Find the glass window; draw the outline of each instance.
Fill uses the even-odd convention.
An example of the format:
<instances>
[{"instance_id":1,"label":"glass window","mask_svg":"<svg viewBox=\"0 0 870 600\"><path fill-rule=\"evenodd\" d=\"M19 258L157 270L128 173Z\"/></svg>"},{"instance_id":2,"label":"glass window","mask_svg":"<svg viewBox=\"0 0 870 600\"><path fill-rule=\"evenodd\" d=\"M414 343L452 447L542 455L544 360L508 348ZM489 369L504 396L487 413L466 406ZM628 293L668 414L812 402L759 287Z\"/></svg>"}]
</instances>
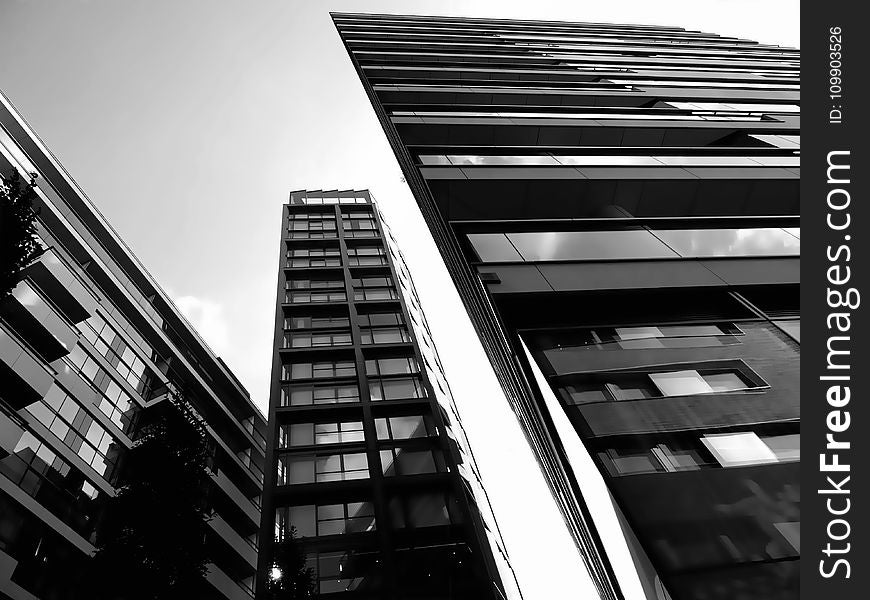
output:
<instances>
[{"instance_id":1,"label":"glass window","mask_svg":"<svg viewBox=\"0 0 870 600\"><path fill-rule=\"evenodd\" d=\"M692 370L666 371L647 373L630 372L600 373L593 376L567 376L567 381L559 386L558 390L565 402L570 405L584 404L603 401L623 401L649 398L730 392L758 388L764 386L763 382L754 383L737 368L711 368L703 371Z\"/></svg>"},{"instance_id":2,"label":"glass window","mask_svg":"<svg viewBox=\"0 0 870 600\"><path fill-rule=\"evenodd\" d=\"M369 379L369 388L371 401L394 400L416 398L422 398L427 396L421 380L417 378L404 378L382 379Z\"/></svg>"},{"instance_id":3,"label":"glass window","mask_svg":"<svg viewBox=\"0 0 870 600\"><path fill-rule=\"evenodd\" d=\"M354 296L354 300L382 300L397 299L398 297L392 277L386 276L370 276L372 277L353 278Z\"/></svg>"},{"instance_id":4,"label":"glass window","mask_svg":"<svg viewBox=\"0 0 870 600\"><path fill-rule=\"evenodd\" d=\"M286 289L344 289L344 280L340 279L316 278L318 279L311 278L313 279L288 279L286 283Z\"/></svg>"},{"instance_id":5,"label":"glass window","mask_svg":"<svg viewBox=\"0 0 870 600\"><path fill-rule=\"evenodd\" d=\"M375 530L375 521L373 505L369 502L357 502L345 504L323 505L317 506L317 535L330 535L365 532Z\"/></svg>"},{"instance_id":6,"label":"glass window","mask_svg":"<svg viewBox=\"0 0 870 600\"><path fill-rule=\"evenodd\" d=\"M361 328L361 342L364 344L378 344L405 343L410 341L409 333L405 327L378 327L376 328Z\"/></svg>"},{"instance_id":7,"label":"glass window","mask_svg":"<svg viewBox=\"0 0 870 600\"><path fill-rule=\"evenodd\" d=\"M318 423L305 423L281 424L279 431L279 447L284 448L296 446L359 442L364 441L363 423L359 421L346 421L344 422Z\"/></svg>"},{"instance_id":8,"label":"glass window","mask_svg":"<svg viewBox=\"0 0 870 600\"><path fill-rule=\"evenodd\" d=\"M360 266L383 265L388 264L384 248L380 246L360 246L358 247L348 247L348 264L351 266Z\"/></svg>"},{"instance_id":9,"label":"glass window","mask_svg":"<svg viewBox=\"0 0 870 600\"><path fill-rule=\"evenodd\" d=\"M696 394L711 393L713 389L709 383L695 370L680 371L661 373L653 373L649 375L653 382L663 395L668 396L691 395Z\"/></svg>"},{"instance_id":10,"label":"glass window","mask_svg":"<svg viewBox=\"0 0 870 600\"><path fill-rule=\"evenodd\" d=\"M800 461L800 434L794 434L778 435L762 436L761 440L769 447L776 457L778 461L783 462Z\"/></svg>"},{"instance_id":11,"label":"glass window","mask_svg":"<svg viewBox=\"0 0 870 600\"><path fill-rule=\"evenodd\" d=\"M503 233L471 233L467 236L481 261L486 262L517 261L521 261L524 259Z\"/></svg>"},{"instance_id":12,"label":"glass window","mask_svg":"<svg viewBox=\"0 0 870 600\"><path fill-rule=\"evenodd\" d=\"M301 316L285 319L285 329L309 329L338 328L347 327L350 325L349 318L346 316Z\"/></svg>"},{"instance_id":13,"label":"glass window","mask_svg":"<svg viewBox=\"0 0 870 600\"><path fill-rule=\"evenodd\" d=\"M729 371L722 371L724 372L704 373L700 374L713 392L723 392L740 390L750 387L737 372Z\"/></svg>"},{"instance_id":14,"label":"glass window","mask_svg":"<svg viewBox=\"0 0 870 600\"><path fill-rule=\"evenodd\" d=\"M691 258L753 256L796 256L800 254L800 238L789 229L777 228L718 228L714 229L639 229L604 231L525 232L509 233L476 233L467 235L482 262L513 261L546 261L569 260L579 261L684 257Z\"/></svg>"},{"instance_id":15,"label":"glass window","mask_svg":"<svg viewBox=\"0 0 870 600\"><path fill-rule=\"evenodd\" d=\"M773 323L785 332L800 344L800 320L778 320Z\"/></svg>"},{"instance_id":16,"label":"glass window","mask_svg":"<svg viewBox=\"0 0 870 600\"><path fill-rule=\"evenodd\" d=\"M622 401L657 397L662 395L649 378L641 376L624 376L613 382L606 383L605 387L613 398L618 401Z\"/></svg>"},{"instance_id":17,"label":"glass window","mask_svg":"<svg viewBox=\"0 0 870 600\"><path fill-rule=\"evenodd\" d=\"M154 383L158 378L151 369L147 367L142 359L138 357L132 348L121 335L97 313L76 326L82 334L109 363L120 377L126 381L145 399L150 399L150 394ZM157 358L156 353L149 347L151 359Z\"/></svg>"},{"instance_id":18,"label":"glass window","mask_svg":"<svg viewBox=\"0 0 870 600\"><path fill-rule=\"evenodd\" d=\"M436 458L436 451L428 449L422 450L410 450L402 448L380 450L380 458L384 476L405 475L410 475L439 472L442 461L439 452Z\"/></svg>"},{"instance_id":19,"label":"glass window","mask_svg":"<svg viewBox=\"0 0 870 600\"><path fill-rule=\"evenodd\" d=\"M398 358L385 358L369 360L366 361L366 367L367 375L371 376L405 374L418 373L420 369L415 357L400 357Z\"/></svg>"},{"instance_id":20,"label":"glass window","mask_svg":"<svg viewBox=\"0 0 870 600\"><path fill-rule=\"evenodd\" d=\"M325 248L291 248L286 251L287 267L321 267L340 266L341 263L340 252L338 248L329 247Z\"/></svg>"},{"instance_id":21,"label":"glass window","mask_svg":"<svg viewBox=\"0 0 870 600\"><path fill-rule=\"evenodd\" d=\"M398 312L384 312L382 313L367 313L359 315L359 323L361 327L376 327L387 326L404 325L405 322L402 313Z\"/></svg>"},{"instance_id":22,"label":"glass window","mask_svg":"<svg viewBox=\"0 0 870 600\"><path fill-rule=\"evenodd\" d=\"M297 406L359 402L359 394L357 386L349 384L341 385L324 385L303 385L284 388L282 395L282 406Z\"/></svg>"},{"instance_id":23,"label":"glass window","mask_svg":"<svg viewBox=\"0 0 870 600\"><path fill-rule=\"evenodd\" d=\"M284 379L306 379L331 377L351 377L356 375L355 363L352 361L321 361L313 363L295 363L291 365L288 373L286 368L282 371Z\"/></svg>"},{"instance_id":24,"label":"glass window","mask_svg":"<svg viewBox=\"0 0 870 600\"><path fill-rule=\"evenodd\" d=\"M278 456L278 481L279 485L362 479L369 478L368 465L365 453L348 453L344 454L306 455L301 456L289 455Z\"/></svg>"},{"instance_id":25,"label":"glass window","mask_svg":"<svg viewBox=\"0 0 870 600\"><path fill-rule=\"evenodd\" d=\"M278 512L286 514L288 516L280 520L285 524L282 528L283 535L280 536L279 541L282 541L289 532L286 528L295 527L297 537L311 537L317 535L316 520L316 506L312 505L306 505L302 506L295 506L278 509Z\"/></svg>"},{"instance_id":26,"label":"glass window","mask_svg":"<svg viewBox=\"0 0 870 600\"><path fill-rule=\"evenodd\" d=\"M735 467L776 462L778 461L777 456L771 448L754 433L727 433L723 434L707 434L701 439L722 467Z\"/></svg>"},{"instance_id":27,"label":"glass window","mask_svg":"<svg viewBox=\"0 0 870 600\"><path fill-rule=\"evenodd\" d=\"M636 449L632 450L620 449L611 449L607 451L599 454L599 457L613 475L627 475L639 473L648 473L663 470L661 466L649 449Z\"/></svg>"},{"instance_id":28,"label":"glass window","mask_svg":"<svg viewBox=\"0 0 870 600\"><path fill-rule=\"evenodd\" d=\"M592 260L628 258L670 258L678 255L644 229L630 230L566 232L528 232L508 234L508 238L526 261L577 260Z\"/></svg>"},{"instance_id":29,"label":"glass window","mask_svg":"<svg viewBox=\"0 0 870 600\"><path fill-rule=\"evenodd\" d=\"M337 331L293 332L285 333L285 347L300 348L351 345L352 339L350 332L346 331Z\"/></svg>"},{"instance_id":30,"label":"glass window","mask_svg":"<svg viewBox=\"0 0 870 600\"><path fill-rule=\"evenodd\" d=\"M591 383L577 383L561 387L559 391L566 402L571 405L580 405L590 403L610 400L610 397L603 386L600 383L595 382Z\"/></svg>"},{"instance_id":31,"label":"glass window","mask_svg":"<svg viewBox=\"0 0 870 600\"><path fill-rule=\"evenodd\" d=\"M64 360L82 375L87 384L99 393L101 397L97 403L99 409L120 429L126 433L132 429L138 409L131 396L112 379L108 372L98 365L95 359L87 354L80 344L76 344Z\"/></svg>"},{"instance_id":32,"label":"glass window","mask_svg":"<svg viewBox=\"0 0 870 600\"><path fill-rule=\"evenodd\" d=\"M426 437L437 433L434 426L431 422L431 418L421 415L409 415L374 419L379 440L393 439L396 440Z\"/></svg>"},{"instance_id":33,"label":"glass window","mask_svg":"<svg viewBox=\"0 0 870 600\"><path fill-rule=\"evenodd\" d=\"M652 230L653 234L663 241L680 255L686 257L769 256L777 256L781 255L796 256L800 254L800 239L781 228L723 228L719 229L688 229Z\"/></svg>"},{"instance_id":34,"label":"glass window","mask_svg":"<svg viewBox=\"0 0 870 600\"><path fill-rule=\"evenodd\" d=\"M21 430L17 425L0 413L0 428L12 437L4 437L4 451L0 463L0 473L25 493L38 500L43 507L86 538L90 537L105 501L104 495L86 479L84 474L57 454L28 431ZM76 510L69 509L76 506Z\"/></svg>"},{"instance_id":35,"label":"glass window","mask_svg":"<svg viewBox=\"0 0 870 600\"><path fill-rule=\"evenodd\" d=\"M390 501L389 506L390 517L394 527L399 528L419 528L448 525L452 523L457 523L461 521L459 514L451 514L450 507L452 502L448 495L442 492L426 492L424 493L416 493L394 498Z\"/></svg>"}]
</instances>

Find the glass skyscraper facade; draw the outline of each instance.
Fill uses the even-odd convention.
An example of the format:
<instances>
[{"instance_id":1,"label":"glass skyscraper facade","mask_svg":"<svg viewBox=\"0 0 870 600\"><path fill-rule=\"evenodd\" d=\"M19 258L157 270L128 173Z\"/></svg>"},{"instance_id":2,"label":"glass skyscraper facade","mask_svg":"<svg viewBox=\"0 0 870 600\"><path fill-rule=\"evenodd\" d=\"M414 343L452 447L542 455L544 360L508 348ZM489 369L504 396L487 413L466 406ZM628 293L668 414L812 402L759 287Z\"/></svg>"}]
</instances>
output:
<instances>
[{"instance_id":1,"label":"glass skyscraper facade","mask_svg":"<svg viewBox=\"0 0 870 600\"><path fill-rule=\"evenodd\" d=\"M203 501L211 514L205 543L212 558L198 599L250 600L254 597L264 460L266 421L236 378L199 337L153 279L4 96L0 95L0 172L5 178L16 170L25 181L36 173L37 233L44 252L22 272L22 278L9 297L0 300L0 598L20 600L75 600L75 585L99 543L100 522L107 501L115 495L125 466L125 456L135 442L138 427L170 404L173 391L181 392L205 425L210 456L208 489L203 490Z\"/></svg>"},{"instance_id":2,"label":"glass skyscraper facade","mask_svg":"<svg viewBox=\"0 0 870 600\"><path fill-rule=\"evenodd\" d=\"M283 210L270 410L260 572L264 591L269 577L284 577L273 559L284 544L296 544L314 575L316 591L322 597L373 598L520 598L502 542L405 261L368 191L293 191Z\"/></svg>"},{"instance_id":3,"label":"glass skyscraper facade","mask_svg":"<svg viewBox=\"0 0 870 600\"><path fill-rule=\"evenodd\" d=\"M649 600L784 600L797 598L800 529L799 490L799 51L672 27L333 13L334 22L512 406L534 450L602 599L635 598L637 589ZM601 498L591 497L592 480L607 485Z\"/></svg>"}]
</instances>

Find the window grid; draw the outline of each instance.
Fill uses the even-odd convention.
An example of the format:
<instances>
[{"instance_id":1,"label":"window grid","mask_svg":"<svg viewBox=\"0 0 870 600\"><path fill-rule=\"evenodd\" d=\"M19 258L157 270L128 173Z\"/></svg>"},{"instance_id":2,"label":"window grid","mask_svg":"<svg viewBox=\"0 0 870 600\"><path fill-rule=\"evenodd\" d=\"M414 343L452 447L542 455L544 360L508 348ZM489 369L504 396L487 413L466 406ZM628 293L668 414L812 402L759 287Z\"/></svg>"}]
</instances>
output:
<instances>
[{"instance_id":1,"label":"window grid","mask_svg":"<svg viewBox=\"0 0 870 600\"><path fill-rule=\"evenodd\" d=\"M396 416L380 418L375 418L375 424L378 440L402 440L433 436L437 435L437 429L432 422L431 418L425 415L409 415L405 416Z\"/></svg>"},{"instance_id":2,"label":"window grid","mask_svg":"<svg viewBox=\"0 0 870 600\"><path fill-rule=\"evenodd\" d=\"M428 449L413 449L399 448L380 449L379 453L383 476L406 476L441 472L444 467L439 451Z\"/></svg>"},{"instance_id":3,"label":"window grid","mask_svg":"<svg viewBox=\"0 0 870 600\"><path fill-rule=\"evenodd\" d=\"M389 276L371 276L367 277L354 278L352 281L354 290L354 300L358 301L371 300L393 300L398 298L393 279Z\"/></svg>"},{"instance_id":4,"label":"window grid","mask_svg":"<svg viewBox=\"0 0 870 600\"><path fill-rule=\"evenodd\" d=\"M285 329L315 329L326 328L349 327L350 323L349 318L345 316L327 316L323 317L305 316L300 317L293 317L285 319Z\"/></svg>"},{"instance_id":5,"label":"window grid","mask_svg":"<svg viewBox=\"0 0 870 600\"><path fill-rule=\"evenodd\" d=\"M364 433L362 421L344 421L342 422L304 423L282 424L279 429L279 448L283 449L301 446L360 442L364 441Z\"/></svg>"},{"instance_id":6,"label":"window grid","mask_svg":"<svg viewBox=\"0 0 870 600\"><path fill-rule=\"evenodd\" d=\"M113 367L121 378L125 379L142 397L148 399L151 388L156 377L131 347L100 315L95 314L76 326L82 334L94 347Z\"/></svg>"},{"instance_id":7,"label":"window grid","mask_svg":"<svg viewBox=\"0 0 870 600\"><path fill-rule=\"evenodd\" d=\"M383 376L412 374L420 372L420 367L415 357L390 357L388 358L370 359L365 361L367 375L375 377Z\"/></svg>"},{"instance_id":8,"label":"window grid","mask_svg":"<svg viewBox=\"0 0 870 600\"><path fill-rule=\"evenodd\" d=\"M348 266L382 266L388 264L384 248L379 246L361 246L357 247L348 247Z\"/></svg>"},{"instance_id":9,"label":"window grid","mask_svg":"<svg viewBox=\"0 0 870 600\"><path fill-rule=\"evenodd\" d=\"M770 454L755 460L749 459L738 465L721 464L705 445L703 436L698 438L669 440L665 442L643 446L623 448L611 448L598 452L598 457L612 476L626 476L636 474L724 468L772 462L798 462L800 458L800 448L799 433L781 434L753 435ZM732 436L750 435L745 433L726 434Z\"/></svg>"},{"instance_id":10,"label":"window grid","mask_svg":"<svg viewBox=\"0 0 870 600\"><path fill-rule=\"evenodd\" d=\"M282 380L312 379L338 377L354 377L356 374L355 362L351 360L334 360L332 361L306 362L293 363L292 365L282 365Z\"/></svg>"},{"instance_id":11,"label":"window grid","mask_svg":"<svg viewBox=\"0 0 870 600\"><path fill-rule=\"evenodd\" d=\"M320 454L310 455L287 455L279 456L278 463L278 485L286 485L367 479L369 475L368 464L366 454L362 452L353 453Z\"/></svg>"},{"instance_id":12,"label":"window grid","mask_svg":"<svg viewBox=\"0 0 870 600\"><path fill-rule=\"evenodd\" d=\"M49 511L86 538L90 538L96 523L96 518L104 499L104 495L84 477L81 473L33 435L30 431L25 431L18 440L10 454L0 460L0 472L27 494L41 502ZM71 506L80 507L74 511L69 510Z\"/></svg>"},{"instance_id":13,"label":"window grid","mask_svg":"<svg viewBox=\"0 0 870 600\"><path fill-rule=\"evenodd\" d=\"M98 408L121 430L128 433L132 427L138 408L129 394L123 390L95 360L81 346L77 344L64 359L70 365L77 371L90 386L100 394Z\"/></svg>"},{"instance_id":14,"label":"window grid","mask_svg":"<svg viewBox=\"0 0 870 600\"><path fill-rule=\"evenodd\" d=\"M371 378L368 381L369 385L370 397L372 401L396 400L423 398L427 396L422 380L416 377L396 377L387 379Z\"/></svg>"},{"instance_id":15,"label":"window grid","mask_svg":"<svg viewBox=\"0 0 870 600\"><path fill-rule=\"evenodd\" d=\"M286 251L287 267L328 267L341 265L341 255L338 248L293 248Z\"/></svg>"},{"instance_id":16,"label":"window grid","mask_svg":"<svg viewBox=\"0 0 870 600\"><path fill-rule=\"evenodd\" d=\"M755 382L742 369L734 367L690 369L671 371L607 373L593 375L576 382L568 383L559 388L564 401L570 405L576 405L612 401L627 401L640 399L752 391L764 387L763 383Z\"/></svg>"},{"instance_id":17,"label":"window grid","mask_svg":"<svg viewBox=\"0 0 870 600\"><path fill-rule=\"evenodd\" d=\"M359 402L359 390L355 383L345 385L335 384L290 386L282 389L281 406L304 406L328 404L351 403Z\"/></svg>"},{"instance_id":18,"label":"window grid","mask_svg":"<svg viewBox=\"0 0 870 600\"><path fill-rule=\"evenodd\" d=\"M338 346L344 346L352 344L352 340L351 333L345 329L340 331L317 331L285 332L284 343L284 348L308 348Z\"/></svg>"},{"instance_id":19,"label":"window grid","mask_svg":"<svg viewBox=\"0 0 870 600\"><path fill-rule=\"evenodd\" d=\"M114 438L72 397L55 384L41 401L28 406L27 410L87 464L108 481L112 481L116 465L117 454L109 452L113 445L118 446Z\"/></svg>"}]
</instances>

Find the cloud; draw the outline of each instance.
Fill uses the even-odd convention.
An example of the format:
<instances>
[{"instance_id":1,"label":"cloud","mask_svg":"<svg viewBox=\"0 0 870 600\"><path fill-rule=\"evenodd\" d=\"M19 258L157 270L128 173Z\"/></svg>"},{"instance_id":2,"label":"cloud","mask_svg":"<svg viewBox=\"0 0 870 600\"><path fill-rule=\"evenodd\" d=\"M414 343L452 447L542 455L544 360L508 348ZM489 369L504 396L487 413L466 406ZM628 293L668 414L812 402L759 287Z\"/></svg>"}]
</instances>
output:
<instances>
[{"instance_id":1,"label":"cloud","mask_svg":"<svg viewBox=\"0 0 870 600\"><path fill-rule=\"evenodd\" d=\"M185 317L217 355L223 353L230 349L228 329L222 305L212 301L191 295L173 297L174 303Z\"/></svg>"}]
</instances>

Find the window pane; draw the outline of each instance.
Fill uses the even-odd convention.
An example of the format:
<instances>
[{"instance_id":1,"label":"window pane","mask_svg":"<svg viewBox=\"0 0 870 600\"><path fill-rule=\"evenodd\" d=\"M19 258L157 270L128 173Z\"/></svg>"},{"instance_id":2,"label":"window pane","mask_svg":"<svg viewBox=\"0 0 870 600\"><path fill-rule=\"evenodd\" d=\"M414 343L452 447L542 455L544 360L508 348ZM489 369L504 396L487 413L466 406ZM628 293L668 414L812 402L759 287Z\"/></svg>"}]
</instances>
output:
<instances>
[{"instance_id":1,"label":"window pane","mask_svg":"<svg viewBox=\"0 0 870 600\"><path fill-rule=\"evenodd\" d=\"M800 239L779 228L728 228L719 229L653 230L654 234L683 256L704 257L733 256L800 255Z\"/></svg>"},{"instance_id":2,"label":"window pane","mask_svg":"<svg viewBox=\"0 0 870 600\"><path fill-rule=\"evenodd\" d=\"M303 506L295 506L289 508L289 515L290 525L296 528L297 535L300 537L311 537L317 535L316 529L315 510L314 505L305 505Z\"/></svg>"},{"instance_id":3,"label":"window pane","mask_svg":"<svg viewBox=\"0 0 870 600\"><path fill-rule=\"evenodd\" d=\"M375 423L377 434L379 440L389 439L390 437L389 432L387 426L387 421L384 417L375 419Z\"/></svg>"},{"instance_id":4,"label":"window pane","mask_svg":"<svg viewBox=\"0 0 870 600\"><path fill-rule=\"evenodd\" d=\"M592 260L630 258L670 258L678 255L648 231L638 229L634 230L564 232L527 232L506 234L508 238L526 261L575 260Z\"/></svg>"},{"instance_id":5,"label":"window pane","mask_svg":"<svg viewBox=\"0 0 870 600\"><path fill-rule=\"evenodd\" d=\"M443 495L439 494L421 494L409 498L407 504L407 516L408 524L413 527L423 527L445 525L450 523L450 519Z\"/></svg>"},{"instance_id":6,"label":"window pane","mask_svg":"<svg viewBox=\"0 0 870 600\"><path fill-rule=\"evenodd\" d=\"M418 451L403 451L396 449L400 473L403 475L408 475L437 472L437 468L432 450Z\"/></svg>"},{"instance_id":7,"label":"window pane","mask_svg":"<svg viewBox=\"0 0 870 600\"><path fill-rule=\"evenodd\" d=\"M419 437L425 437L427 434L423 416L402 416L400 417L390 417L390 425L393 439L407 439Z\"/></svg>"},{"instance_id":8,"label":"window pane","mask_svg":"<svg viewBox=\"0 0 870 600\"><path fill-rule=\"evenodd\" d=\"M290 425L290 442L292 446L306 445L314 444L314 433L312 424L308 423L309 424L294 424Z\"/></svg>"},{"instance_id":9,"label":"window pane","mask_svg":"<svg viewBox=\"0 0 870 600\"><path fill-rule=\"evenodd\" d=\"M647 473L654 472L661 470L658 464L649 452L645 450L629 451L631 450L610 450L607 454L602 453L602 458L609 459L615 473L622 475L637 473Z\"/></svg>"},{"instance_id":10,"label":"window pane","mask_svg":"<svg viewBox=\"0 0 870 600\"><path fill-rule=\"evenodd\" d=\"M778 459L783 462L800 461L800 434L789 434L783 435L762 437L763 442L768 446Z\"/></svg>"},{"instance_id":11,"label":"window pane","mask_svg":"<svg viewBox=\"0 0 870 600\"><path fill-rule=\"evenodd\" d=\"M711 452L719 463L724 467L732 467L777 462L777 455L754 433L731 433L727 434L707 434L701 440Z\"/></svg>"},{"instance_id":12,"label":"window pane","mask_svg":"<svg viewBox=\"0 0 870 600\"><path fill-rule=\"evenodd\" d=\"M580 405L595 402L607 401L611 399L607 394L601 384L593 383L588 384L577 384L565 386L559 390L567 403L574 405Z\"/></svg>"},{"instance_id":13,"label":"window pane","mask_svg":"<svg viewBox=\"0 0 870 600\"><path fill-rule=\"evenodd\" d=\"M510 242L505 234L468 234L468 238L481 260L485 262L510 261L522 261L523 259L514 247Z\"/></svg>"},{"instance_id":14,"label":"window pane","mask_svg":"<svg viewBox=\"0 0 870 600\"><path fill-rule=\"evenodd\" d=\"M310 483L315 481L315 464L312 457L287 457L286 459L289 465L288 473L289 475L289 483L297 484L300 483Z\"/></svg>"},{"instance_id":15,"label":"window pane","mask_svg":"<svg viewBox=\"0 0 870 600\"><path fill-rule=\"evenodd\" d=\"M703 377L712 390L717 392L721 392L746 389L747 385L741 377L736 372L725 372L721 373L704 374Z\"/></svg>"},{"instance_id":16,"label":"window pane","mask_svg":"<svg viewBox=\"0 0 870 600\"><path fill-rule=\"evenodd\" d=\"M673 396L699 394L712 392L714 390L696 370L686 370L684 371L662 373L652 373L649 376L664 396Z\"/></svg>"}]
</instances>

